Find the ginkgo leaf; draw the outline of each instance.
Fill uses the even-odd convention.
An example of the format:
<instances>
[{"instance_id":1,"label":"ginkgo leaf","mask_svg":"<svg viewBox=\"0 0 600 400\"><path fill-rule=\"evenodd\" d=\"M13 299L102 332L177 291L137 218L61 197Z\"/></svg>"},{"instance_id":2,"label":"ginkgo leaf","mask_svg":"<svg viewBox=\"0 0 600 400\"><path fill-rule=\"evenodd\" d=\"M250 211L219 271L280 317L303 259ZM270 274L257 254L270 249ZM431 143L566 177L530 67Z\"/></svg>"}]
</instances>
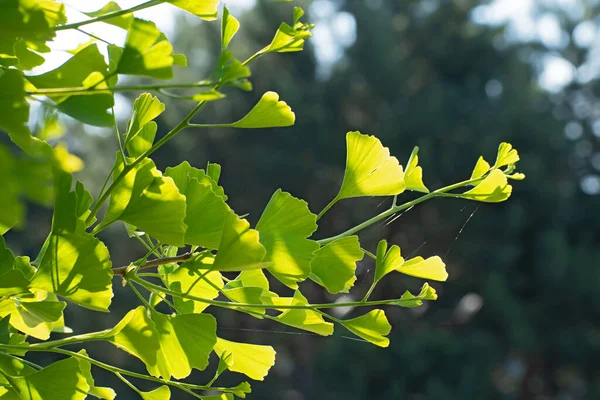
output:
<instances>
[{"instance_id":1,"label":"ginkgo leaf","mask_svg":"<svg viewBox=\"0 0 600 400\"><path fill-rule=\"evenodd\" d=\"M255 228L260 234L260 241L265 247L267 251L264 261L268 261L274 264L268 269L277 279L292 289L298 289L297 282L305 280L310 274L310 265L314 252L319 249L319 245L314 241L307 239L317 229L316 216L311 213L306 202L296 198L290 194L279 189L272 196Z\"/></svg>"},{"instance_id":2,"label":"ginkgo leaf","mask_svg":"<svg viewBox=\"0 0 600 400\"><path fill-rule=\"evenodd\" d=\"M135 18L128 31L125 46L120 56L116 70L119 74L126 74L147 76L158 79L170 79L174 76L172 67L175 63L175 59L172 46L166 38L164 34L158 30L153 22Z\"/></svg>"},{"instance_id":3,"label":"ginkgo leaf","mask_svg":"<svg viewBox=\"0 0 600 400\"><path fill-rule=\"evenodd\" d=\"M419 306L423 304L423 300L437 300L437 295L435 289L434 289L426 283L425 283L421 289L419 294L416 296L411 293L407 290L401 297L401 298L396 301L387 304L402 306L410 308Z\"/></svg>"},{"instance_id":4,"label":"ginkgo leaf","mask_svg":"<svg viewBox=\"0 0 600 400\"><path fill-rule=\"evenodd\" d=\"M259 101L243 118L236 122L226 125L237 128L267 128L292 126L295 121L295 115L285 101L279 101L279 95L274 92L266 92Z\"/></svg>"},{"instance_id":5,"label":"ginkgo leaf","mask_svg":"<svg viewBox=\"0 0 600 400\"><path fill-rule=\"evenodd\" d=\"M160 348L157 357L157 365L147 365L149 373L155 376L160 376L167 380L171 377L178 379L186 378L193 369L204 370L208 364L208 359L216 342L216 319L210 314L188 314L169 316L152 311L151 317L155 324L158 335Z\"/></svg>"},{"instance_id":6,"label":"ginkgo leaf","mask_svg":"<svg viewBox=\"0 0 600 400\"><path fill-rule=\"evenodd\" d=\"M167 2L176 6L207 21L211 21L217 18L217 6L220 0L205 0L201 1L193 0L167 0Z\"/></svg>"},{"instance_id":7,"label":"ginkgo leaf","mask_svg":"<svg viewBox=\"0 0 600 400\"><path fill-rule=\"evenodd\" d=\"M197 297L210 300L214 299L219 295L219 291L215 287L222 289L224 284L221 274L217 271L208 271L214 259L211 255L200 260L194 259L189 260L182 264L178 269L171 273L164 276L163 281L170 289ZM182 313L200 313L209 306L209 304L179 297L174 297L173 300L178 311Z\"/></svg>"},{"instance_id":8,"label":"ginkgo leaf","mask_svg":"<svg viewBox=\"0 0 600 400\"><path fill-rule=\"evenodd\" d=\"M471 175L470 179L476 179L481 177L491 169L490 165L489 164L483 157L484 156L480 156L477 162Z\"/></svg>"},{"instance_id":9,"label":"ginkgo leaf","mask_svg":"<svg viewBox=\"0 0 600 400\"><path fill-rule=\"evenodd\" d=\"M129 121L127 130L124 136L124 142L130 157L138 157L151 147L156 133L156 123L149 124L165 110L165 105L156 98L148 93L144 93L136 99L133 106L132 117Z\"/></svg>"},{"instance_id":10,"label":"ginkgo leaf","mask_svg":"<svg viewBox=\"0 0 600 400\"><path fill-rule=\"evenodd\" d=\"M424 185L422 175L423 174L422 167L418 166L418 152L419 148L415 147L407 163L404 180L405 180L406 188L408 190L416 191L425 193L429 193L429 189Z\"/></svg>"},{"instance_id":11,"label":"ginkgo leaf","mask_svg":"<svg viewBox=\"0 0 600 400\"><path fill-rule=\"evenodd\" d=\"M247 270L243 271L232 281L228 282L227 286L231 288L240 287L256 287L261 288L268 292L269 288L269 282L263 271L259 269L255 270Z\"/></svg>"},{"instance_id":12,"label":"ginkgo leaf","mask_svg":"<svg viewBox=\"0 0 600 400\"><path fill-rule=\"evenodd\" d=\"M138 395L139 394L143 400L168 400L171 398L171 394L170 390L168 386L163 385L149 392L138 391Z\"/></svg>"},{"instance_id":13,"label":"ginkgo leaf","mask_svg":"<svg viewBox=\"0 0 600 400\"><path fill-rule=\"evenodd\" d=\"M404 171L396 158L391 156L388 148L384 147L376 137L362 134L357 131L347 132L347 152L346 167L342 186L336 198L338 200L346 198L365 196L379 196L396 195L402 193L406 187Z\"/></svg>"},{"instance_id":14,"label":"ginkgo leaf","mask_svg":"<svg viewBox=\"0 0 600 400\"><path fill-rule=\"evenodd\" d=\"M380 347L389 347L389 340L386 336L391 332L391 326L388 321L383 310L375 309L366 314L353 319L341 321L341 323L344 327L360 337Z\"/></svg>"},{"instance_id":15,"label":"ginkgo leaf","mask_svg":"<svg viewBox=\"0 0 600 400\"><path fill-rule=\"evenodd\" d=\"M116 397L116 393L113 389L106 387L101 387L95 386L95 381L91 373L91 366L90 362L85 359L81 358L76 358L79 363L81 372L84 376L89 387L88 394L94 397L104 400L112 400ZM87 357L89 356L85 350L81 350L77 353Z\"/></svg>"},{"instance_id":16,"label":"ginkgo leaf","mask_svg":"<svg viewBox=\"0 0 600 400\"><path fill-rule=\"evenodd\" d=\"M333 324L325 321L322 315L313 310L307 309L287 309L275 319L284 324L324 336L328 336L333 334L334 328ZM304 296L298 291L296 291L293 298L291 299L290 304L295 305L307 305L308 302Z\"/></svg>"},{"instance_id":17,"label":"ginkgo leaf","mask_svg":"<svg viewBox=\"0 0 600 400\"><path fill-rule=\"evenodd\" d=\"M100 88L102 82L106 88L106 81L109 77L108 67L96 44L91 44L80 51L56 69L37 76L26 76L27 80L39 89L69 87L92 86ZM52 97L60 111L90 125L103 126L112 126L113 117L107 112L114 104L113 94L107 91L102 93L87 94L83 96L72 96Z\"/></svg>"},{"instance_id":18,"label":"ginkgo leaf","mask_svg":"<svg viewBox=\"0 0 600 400\"><path fill-rule=\"evenodd\" d=\"M286 23L281 23L270 44L258 52L258 54L262 54L272 52L294 52L303 50L305 40L311 37L310 29L312 29L313 25L301 23L299 20L304 14L303 10L299 7L294 7L294 23L292 27Z\"/></svg>"},{"instance_id":19,"label":"ginkgo leaf","mask_svg":"<svg viewBox=\"0 0 600 400\"><path fill-rule=\"evenodd\" d=\"M6 246L5 238L0 234L0 276L12 270L15 262L15 258L13 254L10 249Z\"/></svg>"},{"instance_id":20,"label":"ginkgo leaf","mask_svg":"<svg viewBox=\"0 0 600 400\"><path fill-rule=\"evenodd\" d=\"M224 354L229 356L227 364L230 371L242 373L252 379L262 381L274 364L276 352L271 346L256 345L252 344L234 342L218 338L214 348L215 353L221 358Z\"/></svg>"},{"instance_id":21,"label":"ginkgo leaf","mask_svg":"<svg viewBox=\"0 0 600 400\"><path fill-rule=\"evenodd\" d=\"M18 270L13 269L3 274L0 274L0 297L14 295L28 292L29 280L25 278L22 272Z\"/></svg>"},{"instance_id":22,"label":"ginkgo leaf","mask_svg":"<svg viewBox=\"0 0 600 400\"><path fill-rule=\"evenodd\" d=\"M494 164L493 168L500 168L500 167L514 164L519 161L520 158L516 149L514 149L510 143L502 142L499 146L496 160Z\"/></svg>"},{"instance_id":23,"label":"ginkgo leaf","mask_svg":"<svg viewBox=\"0 0 600 400\"><path fill-rule=\"evenodd\" d=\"M220 175L220 166L218 166L218 173L214 163L207 166L211 169L206 172L203 170L192 167L187 161L185 161L175 167L168 167L165 172L165 176L172 177L181 193L186 193L188 182L193 178L197 179L202 184L209 183L215 193L225 201L229 198L224 193L224 188L218 185L218 178Z\"/></svg>"},{"instance_id":24,"label":"ginkgo leaf","mask_svg":"<svg viewBox=\"0 0 600 400\"><path fill-rule=\"evenodd\" d=\"M113 295L112 288L112 265L109 252L105 245L98 239L86 232L82 221L78 219L78 193L70 191L72 180L72 175L55 168L55 206L53 219L52 230L36 260L40 266L31 281L31 287L44 290L64 297L84 307L100 311L107 311ZM83 193L80 189L79 196Z\"/></svg>"},{"instance_id":25,"label":"ginkgo leaf","mask_svg":"<svg viewBox=\"0 0 600 400\"><path fill-rule=\"evenodd\" d=\"M54 363L30 375L17 377L5 375L6 379L17 393L20 400L39 400L56 399L81 400L85 399L90 388L83 372L77 359L73 358L69 358Z\"/></svg>"},{"instance_id":26,"label":"ginkgo leaf","mask_svg":"<svg viewBox=\"0 0 600 400\"><path fill-rule=\"evenodd\" d=\"M376 283L386 275L393 271L404 263L404 260L401 256L400 248L396 245L394 245L387 250L387 243L385 240L381 240L378 245L376 259L376 265L374 281Z\"/></svg>"},{"instance_id":27,"label":"ginkgo leaf","mask_svg":"<svg viewBox=\"0 0 600 400\"><path fill-rule=\"evenodd\" d=\"M123 29L128 30L132 23L134 18L133 13L129 13L104 20L102 22L110 24L119 27ZM114 1L110 1L101 8L95 11L89 12L85 12L84 14L92 18L101 16L121 10L120 6L116 3Z\"/></svg>"},{"instance_id":28,"label":"ginkgo leaf","mask_svg":"<svg viewBox=\"0 0 600 400\"><path fill-rule=\"evenodd\" d=\"M140 306L135 309L128 312L119 323L102 338L112 343L119 348L138 358L148 366L156 366L158 354L160 346L159 338L159 334L154 323L150 318L145 307Z\"/></svg>"},{"instance_id":29,"label":"ginkgo leaf","mask_svg":"<svg viewBox=\"0 0 600 400\"><path fill-rule=\"evenodd\" d=\"M222 18L221 35L222 50L225 50L228 46L230 42L238 30L240 26L239 21L232 15L230 13L226 5L223 10Z\"/></svg>"},{"instance_id":30,"label":"ginkgo leaf","mask_svg":"<svg viewBox=\"0 0 600 400\"><path fill-rule=\"evenodd\" d=\"M266 253L265 247L260 243L258 231L251 229L248 221L239 217L231 210L226 216L218 252L213 265L213 270L218 271L240 271L248 269L259 269L271 264L261 263Z\"/></svg>"},{"instance_id":31,"label":"ginkgo leaf","mask_svg":"<svg viewBox=\"0 0 600 400\"><path fill-rule=\"evenodd\" d=\"M241 287L229 288L226 286L223 291L224 295L233 302L237 303L252 304L271 304L270 298L274 295L272 292L266 292L262 288L256 287ZM265 309L254 307L245 307L241 306L239 307L235 307L246 311L250 313L254 316L260 319L260 315L265 315ZM262 301L266 299L268 301Z\"/></svg>"},{"instance_id":32,"label":"ginkgo leaf","mask_svg":"<svg viewBox=\"0 0 600 400\"><path fill-rule=\"evenodd\" d=\"M26 334L41 340L47 340L53 329L53 323L59 320L66 305L66 302L50 301L18 302L9 298L0 301L0 317L4 317L10 314L10 325L16 329Z\"/></svg>"},{"instance_id":33,"label":"ginkgo leaf","mask_svg":"<svg viewBox=\"0 0 600 400\"><path fill-rule=\"evenodd\" d=\"M489 173L487 177L472 189L458 196L466 199L484 202L501 202L507 200L510 196L512 192L512 186L508 184L507 178L502 171L498 169L494 169Z\"/></svg>"},{"instance_id":34,"label":"ginkgo leaf","mask_svg":"<svg viewBox=\"0 0 600 400\"><path fill-rule=\"evenodd\" d=\"M184 222L186 214L186 198L180 193L172 178L163 175L155 166L153 161L149 159L144 159L127 173L121 181L114 186L106 215L99 226L105 226L117 220L121 220L135 226L164 243L179 246L184 245L184 235L187 228ZM124 170L125 166L121 155L117 154L113 177L117 176Z\"/></svg>"},{"instance_id":35,"label":"ginkgo leaf","mask_svg":"<svg viewBox=\"0 0 600 400\"><path fill-rule=\"evenodd\" d=\"M221 84L235 86L243 90L251 90L252 86L250 82L246 78L251 77L251 72L248 66L233 57L233 55L230 51L222 50L221 54L218 59L214 71L212 75L213 79L218 80Z\"/></svg>"},{"instance_id":36,"label":"ginkgo leaf","mask_svg":"<svg viewBox=\"0 0 600 400\"><path fill-rule=\"evenodd\" d=\"M312 270L311 279L324 287L332 294L341 293L347 293L352 287L356 280L355 271L357 262L362 260L364 253L361 249L359 241L357 236L349 236L341 239L334 240L318 250L310 264L311 272Z\"/></svg>"},{"instance_id":37,"label":"ginkgo leaf","mask_svg":"<svg viewBox=\"0 0 600 400\"><path fill-rule=\"evenodd\" d=\"M0 115L0 130L6 131L9 135L12 141L29 155L39 159L50 158L52 155L52 147L46 142L32 136L31 132L27 124L29 117L29 104L25 98L25 82L23 73L15 69L3 69L0 78L0 107L3 111ZM2 221L0 221L0 231L4 230L2 227Z\"/></svg>"},{"instance_id":38,"label":"ginkgo leaf","mask_svg":"<svg viewBox=\"0 0 600 400\"><path fill-rule=\"evenodd\" d=\"M435 256L425 259L422 257L416 257L406 261L395 270L406 275L412 276L425 279L429 279L439 281L447 281L448 275L444 263L439 256Z\"/></svg>"}]
</instances>

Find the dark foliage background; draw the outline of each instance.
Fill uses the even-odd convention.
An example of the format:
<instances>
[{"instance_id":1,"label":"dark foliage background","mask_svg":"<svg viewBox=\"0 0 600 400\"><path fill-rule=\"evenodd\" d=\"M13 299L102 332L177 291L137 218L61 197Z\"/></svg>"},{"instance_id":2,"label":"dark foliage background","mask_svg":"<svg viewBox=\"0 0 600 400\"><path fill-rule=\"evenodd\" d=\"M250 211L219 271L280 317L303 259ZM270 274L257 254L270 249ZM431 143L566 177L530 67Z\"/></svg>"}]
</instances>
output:
<instances>
[{"instance_id":1,"label":"dark foliage background","mask_svg":"<svg viewBox=\"0 0 600 400\"><path fill-rule=\"evenodd\" d=\"M273 191L280 187L309 202L316 213L337 193L343 174L346 131L355 130L377 135L403 163L418 144L425 182L431 189L468 177L479 154L493 160L498 143L507 140L519 150L527 180L515 185L513 197L503 205L480 205L447 199L436 200L414 208L389 225L379 224L360 234L364 247L373 251L380 237L400 245L404 253L440 254L447 261L450 278L445 284L435 284L441 299L417 310L390 309L388 317L393 326L390 348L383 349L345 338L342 329L332 338L290 334L286 327L219 310L220 336L276 346L278 362L265 382L253 384L253 399L428 399L600 399L600 299L597 294L600 281L599 145L600 127L596 44L579 44L575 36L583 24L599 25L597 1L536 2L536 18L551 17L561 25L563 42L555 46L533 38L515 38L507 26L478 23L476 17L488 2L472 0L383 0L297 1L312 11L306 20L313 20L325 7L356 21L356 41L337 48L341 56L327 75L310 42L305 53L271 55L253 64L254 93L229 92L228 99L213 103L198 118L206 122L228 121L243 114L267 90L275 90L292 106L298 120L293 128L258 131L187 131L157 153L156 161L161 168L187 160L201 168L208 160L223 164L222 181L234 209L255 223ZM175 42L176 49L189 55L190 67L179 74L182 81L206 77L218 51L218 25L200 24L181 17ZM280 21L290 19L292 6L263 1L239 17L243 27L233 44L240 59L266 44ZM110 135L77 133L74 143L89 166L82 177L92 189L110 169L114 147ZM322 238L349 228L390 205L374 199L342 201L326 215L318 233ZM111 315L97 315L72 307L67 310L67 324L80 332L112 325L138 301L115 282L117 294ZM50 211L31 207L26 230L8 237L12 247L34 255L49 228ZM546 91L538 83L547 56L564 58L575 67L575 79L558 91ZM102 233L118 265L144 254L138 243L125 241L121 228ZM396 276L376 290L374 297L396 296L420 283ZM191 105L170 100L159 128L164 134ZM370 283L372 264L367 260L361 263L354 298L360 298ZM94 347L91 353L133 369L142 368L129 357ZM319 288L306 284L304 290L312 301L329 300ZM115 383L126 399L129 390Z\"/></svg>"}]
</instances>

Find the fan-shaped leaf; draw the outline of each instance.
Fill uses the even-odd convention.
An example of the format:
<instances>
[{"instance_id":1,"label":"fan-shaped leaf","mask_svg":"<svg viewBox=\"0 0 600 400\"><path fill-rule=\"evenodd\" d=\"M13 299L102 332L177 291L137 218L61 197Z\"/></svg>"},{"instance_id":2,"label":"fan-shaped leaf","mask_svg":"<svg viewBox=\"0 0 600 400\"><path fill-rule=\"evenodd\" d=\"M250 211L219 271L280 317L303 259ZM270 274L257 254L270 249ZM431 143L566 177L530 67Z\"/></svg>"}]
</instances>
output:
<instances>
[{"instance_id":1,"label":"fan-shaped leaf","mask_svg":"<svg viewBox=\"0 0 600 400\"><path fill-rule=\"evenodd\" d=\"M334 327L333 324L325 321L322 315L315 311L307 309L287 309L275 319L284 324L324 336L328 336L333 334ZM306 305L309 303L304 296L298 291L296 291L293 298L287 303L294 305ZM285 301L286 300L280 297L279 302Z\"/></svg>"},{"instance_id":2,"label":"fan-shaped leaf","mask_svg":"<svg viewBox=\"0 0 600 400\"><path fill-rule=\"evenodd\" d=\"M270 44L258 52L258 54L262 54L272 52L294 52L303 50L305 40L311 37L310 29L312 29L312 25L302 23L299 21L305 12L299 7L294 7L294 23L292 27L286 23L281 23L281 24Z\"/></svg>"},{"instance_id":3,"label":"fan-shaped leaf","mask_svg":"<svg viewBox=\"0 0 600 400\"><path fill-rule=\"evenodd\" d=\"M364 253L361 249L359 241L357 236L349 236L344 238L338 239L329 243L317 251L310 265L312 273L311 279L326 288L329 293L347 293L352 287L356 279L355 273L356 267L356 262L362 260Z\"/></svg>"},{"instance_id":4,"label":"fan-shaped leaf","mask_svg":"<svg viewBox=\"0 0 600 400\"><path fill-rule=\"evenodd\" d=\"M169 400L171 397L171 393L169 387L163 385L149 392L138 391L138 395L139 394L143 400Z\"/></svg>"},{"instance_id":5,"label":"fan-shaped leaf","mask_svg":"<svg viewBox=\"0 0 600 400\"><path fill-rule=\"evenodd\" d=\"M343 326L358 336L380 347L388 347L389 343L389 339L386 336L391 332L391 326L388 321L383 310L375 309L366 314L353 319L347 320L341 322Z\"/></svg>"},{"instance_id":6,"label":"fan-shaped leaf","mask_svg":"<svg viewBox=\"0 0 600 400\"><path fill-rule=\"evenodd\" d=\"M266 253L265 247L259 241L259 232L250 228L250 224L246 220L239 217L231 210L226 216L218 252L213 266L213 270L218 271L240 271L248 269L259 269L267 266L271 264L261 263Z\"/></svg>"},{"instance_id":7,"label":"fan-shaped leaf","mask_svg":"<svg viewBox=\"0 0 600 400\"><path fill-rule=\"evenodd\" d=\"M416 191L425 193L429 193L429 189L424 185L422 175L422 167L418 166L418 147L415 147L407 163L404 181L405 179L406 189L409 190Z\"/></svg>"},{"instance_id":8,"label":"fan-shaped leaf","mask_svg":"<svg viewBox=\"0 0 600 400\"><path fill-rule=\"evenodd\" d=\"M485 179L478 184L472 189L462 194L458 195L459 196L466 199L484 202L501 202L507 200L510 196L512 192L512 186L508 184L507 178L502 171L498 169L493 169Z\"/></svg>"},{"instance_id":9,"label":"fan-shaped leaf","mask_svg":"<svg viewBox=\"0 0 600 400\"><path fill-rule=\"evenodd\" d=\"M181 246L184 244L184 235L187 228L184 222L186 214L186 198L180 193L172 178L163 175L155 166L153 160L145 159L130 170L119 183L115 185L110 200L107 213L99 226L106 226L117 220L122 220L135 226L164 243ZM124 170L125 166L119 153L117 155L114 176L118 175Z\"/></svg>"},{"instance_id":10,"label":"fan-shaped leaf","mask_svg":"<svg viewBox=\"0 0 600 400\"><path fill-rule=\"evenodd\" d=\"M399 300L390 303L388 304L397 305L403 307L415 307L419 306L423 304L423 300L437 300L437 295L435 290L426 283L425 283L421 289L420 293L416 296L411 293L407 291L403 294Z\"/></svg>"},{"instance_id":11,"label":"fan-shaped leaf","mask_svg":"<svg viewBox=\"0 0 600 400\"><path fill-rule=\"evenodd\" d=\"M225 50L228 46L230 42L238 30L240 25L238 20L232 15L230 13L227 7L224 7L222 17L221 36L222 50Z\"/></svg>"},{"instance_id":12,"label":"fan-shaped leaf","mask_svg":"<svg viewBox=\"0 0 600 400\"><path fill-rule=\"evenodd\" d=\"M439 281L446 281L448 277L448 274L445 267L445 263L437 255L426 259L422 257L416 257L406 261L395 270L403 274L425 279L429 279Z\"/></svg>"},{"instance_id":13,"label":"fan-shaped leaf","mask_svg":"<svg viewBox=\"0 0 600 400\"><path fill-rule=\"evenodd\" d=\"M128 30L132 23L134 18L133 13L128 14L120 15L119 16L104 20L102 22L110 24L119 27L123 29ZM110 1L101 8L95 11L89 12L85 12L84 14L92 18L101 16L121 10L120 6L116 2Z\"/></svg>"},{"instance_id":14,"label":"fan-shaped leaf","mask_svg":"<svg viewBox=\"0 0 600 400\"><path fill-rule=\"evenodd\" d=\"M386 275L395 270L403 264L404 260L401 256L400 248L396 245L394 245L387 250L387 243L385 240L381 240L378 245L377 254L375 276L374 281L376 283Z\"/></svg>"},{"instance_id":15,"label":"fan-shaped leaf","mask_svg":"<svg viewBox=\"0 0 600 400\"><path fill-rule=\"evenodd\" d=\"M347 152L346 167L342 186L336 200L347 198L365 196L380 196L395 195L403 192L406 187L403 170L398 161L395 157L390 156L389 149L383 146L377 138L356 131L347 133Z\"/></svg>"},{"instance_id":16,"label":"fan-shaped leaf","mask_svg":"<svg viewBox=\"0 0 600 400\"><path fill-rule=\"evenodd\" d=\"M500 168L500 167L514 164L520 160L517 150L512 148L512 146L510 143L502 142L499 146L496 160L493 168Z\"/></svg>"},{"instance_id":17,"label":"fan-shaped leaf","mask_svg":"<svg viewBox=\"0 0 600 400\"><path fill-rule=\"evenodd\" d=\"M490 170L490 166L488 162L482 157L484 156L480 156L477 162L471 175L470 179L476 179L481 177Z\"/></svg>"},{"instance_id":18,"label":"fan-shaped leaf","mask_svg":"<svg viewBox=\"0 0 600 400\"><path fill-rule=\"evenodd\" d=\"M238 128L260 128L283 127L294 125L295 120L295 115L287 104L283 101L279 101L279 95L274 92L266 92L259 101L248 113L248 114L238 121L230 124L227 126Z\"/></svg>"},{"instance_id":19,"label":"fan-shaped leaf","mask_svg":"<svg viewBox=\"0 0 600 400\"><path fill-rule=\"evenodd\" d=\"M255 345L246 343L238 343L218 338L214 348L215 353L221 358L224 354L229 356L227 363L231 371L242 373L249 377L249 378L262 381L267 374L269 370L275 363L275 350L270 346Z\"/></svg>"},{"instance_id":20,"label":"fan-shaped leaf","mask_svg":"<svg viewBox=\"0 0 600 400\"><path fill-rule=\"evenodd\" d=\"M260 240L267 250L267 254L264 261L269 261L274 264L268 269L276 278L289 287L294 289L298 287L297 282L305 280L310 275L310 264L314 253L320 246L314 241L307 239L317 229L316 216L311 213L306 202L296 198L290 194L279 189L272 196L255 228L260 232Z\"/></svg>"},{"instance_id":21,"label":"fan-shaped leaf","mask_svg":"<svg viewBox=\"0 0 600 400\"><path fill-rule=\"evenodd\" d=\"M168 2L199 17L205 20L209 21L213 20L217 18L217 7L219 0L205 0L201 1L195 0L168 0Z\"/></svg>"}]
</instances>

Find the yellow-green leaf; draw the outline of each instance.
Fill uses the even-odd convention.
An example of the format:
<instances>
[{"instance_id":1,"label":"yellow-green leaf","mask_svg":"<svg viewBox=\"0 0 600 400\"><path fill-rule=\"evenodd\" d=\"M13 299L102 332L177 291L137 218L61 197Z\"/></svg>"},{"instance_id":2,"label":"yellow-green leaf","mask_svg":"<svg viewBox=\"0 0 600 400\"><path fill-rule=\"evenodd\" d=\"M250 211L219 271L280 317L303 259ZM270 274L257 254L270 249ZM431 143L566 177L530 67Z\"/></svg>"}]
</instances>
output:
<instances>
[{"instance_id":1,"label":"yellow-green leaf","mask_svg":"<svg viewBox=\"0 0 600 400\"><path fill-rule=\"evenodd\" d=\"M199 17L207 21L211 21L217 18L217 6L220 0L204 0L200 1L196 0L168 0L168 2Z\"/></svg>"},{"instance_id":2,"label":"yellow-green leaf","mask_svg":"<svg viewBox=\"0 0 600 400\"><path fill-rule=\"evenodd\" d=\"M248 269L259 269L271 264L261 263L266 253L265 247L260 243L258 231L251 229L248 221L239 217L231 210L226 217L223 227L223 231L217 255L213 266L213 270L218 271L240 271Z\"/></svg>"},{"instance_id":3,"label":"yellow-green leaf","mask_svg":"<svg viewBox=\"0 0 600 400\"><path fill-rule=\"evenodd\" d=\"M387 251L387 243L385 240L381 240L378 245L376 263L375 276L374 281L377 282L386 275L400 267L404 263L404 259L401 256L401 251L398 245L391 246Z\"/></svg>"},{"instance_id":4,"label":"yellow-green leaf","mask_svg":"<svg viewBox=\"0 0 600 400\"><path fill-rule=\"evenodd\" d=\"M488 162L482 157L484 156L480 156L477 162L471 175L470 179L476 179L481 177L490 170L490 166Z\"/></svg>"},{"instance_id":5,"label":"yellow-green leaf","mask_svg":"<svg viewBox=\"0 0 600 400\"><path fill-rule=\"evenodd\" d=\"M171 394L170 390L168 386L163 385L153 390L148 392L138 391L138 395L139 394L143 400L168 400L171 398Z\"/></svg>"},{"instance_id":6,"label":"yellow-green leaf","mask_svg":"<svg viewBox=\"0 0 600 400\"><path fill-rule=\"evenodd\" d=\"M236 128L260 128L283 127L294 125L295 120L295 115L285 101L279 101L279 95L274 92L266 92L259 101L243 118L238 121L227 125Z\"/></svg>"},{"instance_id":7,"label":"yellow-green leaf","mask_svg":"<svg viewBox=\"0 0 600 400\"><path fill-rule=\"evenodd\" d=\"M418 192L429 193L429 189L424 185L422 175L423 174L422 167L418 166L418 147L415 147L411 155L407 164L404 178L407 190L418 191Z\"/></svg>"},{"instance_id":8,"label":"yellow-green leaf","mask_svg":"<svg viewBox=\"0 0 600 400\"><path fill-rule=\"evenodd\" d=\"M240 25L239 21L232 15L230 13L226 5L223 10L221 32L221 36L222 50L225 50L228 46L230 42L238 30Z\"/></svg>"},{"instance_id":9,"label":"yellow-green leaf","mask_svg":"<svg viewBox=\"0 0 600 400\"><path fill-rule=\"evenodd\" d=\"M322 315L315 311L308 309L287 309L275 319L284 324L324 336L328 336L333 334L334 327L333 324L325 321ZM289 303L289 304L296 305L307 305L308 303L307 299L297 290Z\"/></svg>"},{"instance_id":10,"label":"yellow-green leaf","mask_svg":"<svg viewBox=\"0 0 600 400\"><path fill-rule=\"evenodd\" d=\"M101 21L109 24L119 27L123 29L128 30L132 23L134 18L133 13L129 13ZM83 13L92 18L98 17L121 10L120 6L116 2L110 1L101 8L95 11Z\"/></svg>"},{"instance_id":11,"label":"yellow-green leaf","mask_svg":"<svg viewBox=\"0 0 600 400\"><path fill-rule=\"evenodd\" d=\"M380 347L388 347L389 343L389 339L386 336L391 332L391 326L388 321L383 310L375 309L366 314L353 319L342 321L343 326L358 336Z\"/></svg>"},{"instance_id":12,"label":"yellow-green leaf","mask_svg":"<svg viewBox=\"0 0 600 400\"><path fill-rule=\"evenodd\" d=\"M512 146L510 143L502 142L499 146L496 160L493 168L499 168L503 166L514 164L520 160L517 150L512 148Z\"/></svg>"},{"instance_id":13,"label":"yellow-green leaf","mask_svg":"<svg viewBox=\"0 0 600 400\"><path fill-rule=\"evenodd\" d=\"M336 198L338 200L346 198L365 196L380 196L395 195L403 192L406 187L403 170L396 158L391 156L388 148L384 147L376 137L362 134L355 131L347 133L347 152L346 167L342 186Z\"/></svg>"},{"instance_id":14,"label":"yellow-green leaf","mask_svg":"<svg viewBox=\"0 0 600 400\"><path fill-rule=\"evenodd\" d=\"M338 293L347 293L352 287L356 280L355 271L357 262L362 260L364 253L361 249L359 241L357 236L349 236L344 238L338 239L329 243L317 251L310 265L312 273L311 279L326 288L328 292L333 294Z\"/></svg>"},{"instance_id":15,"label":"yellow-green leaf","mask_svg":"<svg viewBox=\"0 0 600 400\"><path fill-rule=\"evenodd\" d=\"M444 263L439 256L435 256L425 259L422 257L416 257L406 261L395 270L406 275L412 276L425 279L429 279L439 281L447 281L448 275Z\"/></svg>"},{"instance_id":16,"label":"yellow-green leaf","mask_svg":"<svg viewBox=\"0 0 600 400\"><path fill-rule=\"evenodd\" d=\"M289 287L294 289L298 288L298 282L305 280L310 274L310 265L314 252L319 249L319 245L314 241L307 239L317 229L316 216L311 213L306 202L278 189L273 195L265 208L256 228L260 234L260 241L265 247L267 251L264 261L268 261L273 263L269 270L276 278Z\"/></svg>"},{"instance_id":17,"label":"yellow-green leaf","mask_svg":"<svg viewBox=\"0 0 600 400\"><path fill-rule=\"evenodd\" d=\"M498 169L493 169L485 179L478 184L472 189L458 196L466 199L484 202L501 202L507 200L510 196L512 192L512 186L508 184L507 178L502 171Z\"/></svg>"},{"instance_id":18,"label":"yellow-green leaf","mask_svg":"<svg viewBox=\"0 0 600 400\"><path fill-rule=\"evenodd\" d=\"M262 381L268 373L270 368L274 365L276 352L271 346L256 345L252 344L234 342L218 338L214 348L215 353L221 358L224 354L228 356L227 363L229 370L241 373L253 379Z\"/></svg>"}]
</instances>

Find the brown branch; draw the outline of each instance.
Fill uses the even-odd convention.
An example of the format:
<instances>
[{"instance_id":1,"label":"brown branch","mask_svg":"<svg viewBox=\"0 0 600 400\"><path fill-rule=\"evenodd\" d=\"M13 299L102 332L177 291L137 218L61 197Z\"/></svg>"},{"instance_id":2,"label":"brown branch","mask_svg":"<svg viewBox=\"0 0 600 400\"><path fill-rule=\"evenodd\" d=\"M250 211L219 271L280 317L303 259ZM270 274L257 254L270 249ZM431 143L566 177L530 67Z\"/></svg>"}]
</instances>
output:
<instances>
[{"instance_id":1,"label":"brown branch","mask_svg":"<svg viewBox=\"0 0 600 400\"><path fill-rule=\"evenodd\" d=\"M172 263L179 263L184 262L189 259L196 254L189 252L187 252L178 256L161 258L150 260L140 266L139 265L139 269L144 269ZM127 270L131 264L126 266L115 268L113 268L113 275L119 275L124 276Z\"/></svg>"}]
</instances>

